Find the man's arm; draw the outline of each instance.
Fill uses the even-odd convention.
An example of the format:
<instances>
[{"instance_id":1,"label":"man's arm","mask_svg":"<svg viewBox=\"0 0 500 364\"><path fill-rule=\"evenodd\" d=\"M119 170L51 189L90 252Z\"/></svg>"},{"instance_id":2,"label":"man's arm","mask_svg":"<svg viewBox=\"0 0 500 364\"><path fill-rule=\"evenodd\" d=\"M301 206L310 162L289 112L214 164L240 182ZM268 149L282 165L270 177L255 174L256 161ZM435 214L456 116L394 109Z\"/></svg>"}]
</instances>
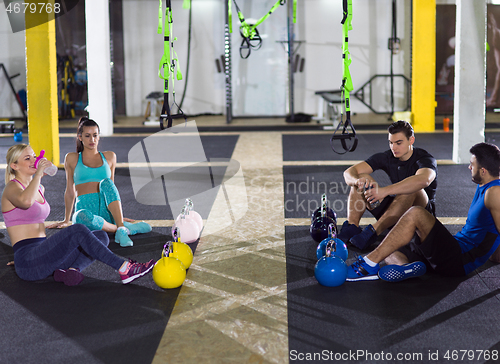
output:
<instances>
[{"instance_id":1,"label":"man's arm","mask_svg":"<svg viewBox=\"0 0 500 364\"><path fill-rule=\"evenodd\" d=\"M485 197L485 206L489 209L495 223L496 228L499 233L500 231L500 186L494 186L489 188L486 192ZM500 263L500 246L493 254L489 259L494 262Z\"/></svg>"},{"instance_id":2,"label":"man's arm","mask_svg":"<svg viewBox=\"0 0 500 364\"><path fill-rule=\"evenodd\" d=\"M392 195L412 194L416 192L429 186L434 180L436 176L436 172L430 168L422 168L416 171L415 175L410 176L397 183L383 187L375 188L364 194L368 197L366 198L371 197L375 200L381 200L387 196Z\"/></svg>"},{"instance_id":3,"label":"man's arm","mask_svg":"<svg viewBox=\"0 0 500 364\"><path fill-rule=\"evenodd\" d=\"M373 170L369 164L364 161L356 164L350 167L344 171L344 175L345 183L351 187L355 186L359 187L360 184L364 184L369 181L374 179L368 178L371 173L373 173Z\"/></svg>"}]
</instances>

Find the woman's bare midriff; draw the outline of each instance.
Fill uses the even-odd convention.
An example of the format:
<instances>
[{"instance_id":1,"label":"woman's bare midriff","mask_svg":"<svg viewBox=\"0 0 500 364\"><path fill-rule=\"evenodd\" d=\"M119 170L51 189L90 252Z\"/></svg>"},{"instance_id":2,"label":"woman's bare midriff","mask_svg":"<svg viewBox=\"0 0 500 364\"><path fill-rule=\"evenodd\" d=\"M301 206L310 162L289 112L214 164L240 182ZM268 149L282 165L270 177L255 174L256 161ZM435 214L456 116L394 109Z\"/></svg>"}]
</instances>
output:
<instances>
[{"instance_id":1,"label":"woman's bare midriff","mask_svg":"<svg viewBox=\"0 0 500 364\"><path fill-rule=\"evenodd\" d=\"M95 193L99 192L99 182L89 182L81 184L75 186L77 194L77 196L81 196L87 194Z\"/></svg>"},{"instance_id":2,"label":"woman's bare midriff","mask_svg":"<svg viewBox=\"0 0 500 364\"><path fill-rule=\"evenodd\" d=\"M18 242L22 240L34 238L46 237L45 226L42 222L38 224L28 224L12 226L7 228L7 231L11 241L12 246Z\"/></svg>"}]
</instances>

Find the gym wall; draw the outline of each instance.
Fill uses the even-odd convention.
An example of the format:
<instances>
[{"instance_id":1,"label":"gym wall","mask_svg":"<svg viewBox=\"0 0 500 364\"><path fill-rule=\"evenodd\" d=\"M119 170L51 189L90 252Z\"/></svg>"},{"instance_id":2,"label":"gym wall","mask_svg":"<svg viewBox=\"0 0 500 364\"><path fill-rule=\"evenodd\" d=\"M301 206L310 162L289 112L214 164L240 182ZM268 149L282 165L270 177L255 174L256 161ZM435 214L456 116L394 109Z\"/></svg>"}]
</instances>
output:
<instances>
[{"instance_id":1,"label":"gym wall","mask_svg":"<svg viewBox=\"0 0 500 364\"><path fill-rule=\"evenodd\" d=\"M233 29L232 38L234 115L286 115L288 106L287 54L277 41L286 39L287 10L285 6L278 8L258 29L264 37L262 47L243 61L239 56L239 23L233 5ZM317 97L315 91L339 89L342 76L341 39L342 0L299 0L295 28L295 40L304 41L297 52L305 60L303 72L295 73L295 112L317 113ZM158 22L158 0L122 0L123 54L123 67L122 71L123 93L117 98L124 103L126 116L140 116L144 114L146 96L153 91L163 91L163 81L158 76L158 67L163 51L163 35L157 34ZM221 114L225 108L224 74L217 72L215 60L224 53L224 0L192 0L191 60L187 90L182 109L188 114L212 113ZM392 17L392 0L353 0L353 30L349 32L349 45L352 59L351 70L355 92L375 74L389 74L391 52L388 48L388 39L391 35ZM0 61L8 67L9 73L22 75L12 80L17 90L25 87L24 32L12 33L4 5L0 2ZM410 38L411 34L411 1L397 0L397 36L401 41L401 50L393 56L393 73L411 76ZM182 8L183 0L172 0L174 23L175 48L183 75L186 76L189 19L189 11ZM275 4L275 0L236 0L246 18L258 19ZM378 81L374 86L373 97L378 109L389 110L389 81ZM18 112L16 104L4 97L5 84L0 83L0 115ZM395 99L396 109L403 105L405 96L402 84L396 82ZM371 112L366 106L352 97L351 111L358 113ZM175 80L176 101L180 101L186 82ZM437 1L438 4L448 4L454 1Z\"/></svg>"}]
</instances>

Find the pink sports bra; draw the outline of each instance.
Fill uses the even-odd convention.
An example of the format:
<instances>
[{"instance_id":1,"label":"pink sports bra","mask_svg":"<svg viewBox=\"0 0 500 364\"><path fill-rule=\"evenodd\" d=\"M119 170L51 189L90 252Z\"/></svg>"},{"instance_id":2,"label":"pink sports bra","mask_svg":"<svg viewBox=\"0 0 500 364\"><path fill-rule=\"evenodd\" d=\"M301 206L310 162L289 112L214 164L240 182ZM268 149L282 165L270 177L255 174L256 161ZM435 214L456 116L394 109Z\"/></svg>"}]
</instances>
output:
<instances>
[{"instance_id":1,"label":"pink sports bra","mask_svg":"<svg viewBox=\"0 0 500 364\"><path fill-rule=\"evenodd\" d=\"M8 212L3 212L4 221L6 227L28 224L34 224L43 223L48 216L50 212L50 207L43 194L39 187L39 192L43 199L43 203L40 203L37 201L27 209L23 209L16 207ZM15 181L25 188L17 179L12 179Z\"/></svg>"}]
</instances>

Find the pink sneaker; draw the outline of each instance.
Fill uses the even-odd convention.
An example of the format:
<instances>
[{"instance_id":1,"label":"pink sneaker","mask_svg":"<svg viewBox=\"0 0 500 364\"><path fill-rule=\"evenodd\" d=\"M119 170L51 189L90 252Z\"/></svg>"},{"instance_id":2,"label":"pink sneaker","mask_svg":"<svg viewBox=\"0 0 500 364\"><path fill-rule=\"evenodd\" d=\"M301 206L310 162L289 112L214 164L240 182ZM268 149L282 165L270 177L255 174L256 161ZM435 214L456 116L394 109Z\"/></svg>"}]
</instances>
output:
<instances>
[{"instance_id":1,"label":"pink sneaker","mask_svg":"<svg viewBox=\"0 0 500 364\"><path fill-rule=\"evenodd\" d=\"M155 260L151 260L146 263L137 263L136 261L129 259L129 261L127 264L127 269L125 273L119 272L123 284L127 284L151 271L155 264Z\"/></svg>"}]
</instances>

